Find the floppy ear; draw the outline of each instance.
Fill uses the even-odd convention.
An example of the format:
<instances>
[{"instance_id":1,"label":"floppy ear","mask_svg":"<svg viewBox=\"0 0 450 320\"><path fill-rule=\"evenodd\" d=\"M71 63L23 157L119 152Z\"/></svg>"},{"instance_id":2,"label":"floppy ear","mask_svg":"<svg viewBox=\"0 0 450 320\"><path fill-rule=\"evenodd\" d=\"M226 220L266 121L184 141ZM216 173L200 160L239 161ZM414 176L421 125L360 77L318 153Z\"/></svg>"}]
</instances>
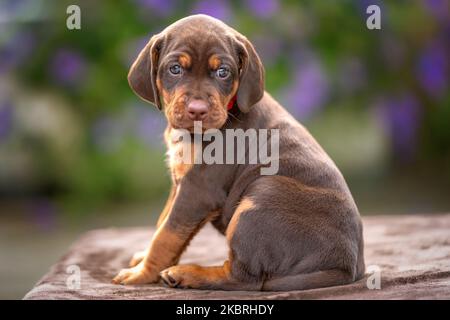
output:
<instances>
[{"instance_id":1,"label":"floppy ear","mask_svg":"<svg viewBox=\"0 0 450 320\"><path fill-rule=\"evenodd\" d=\"M143 99L157 106L161 110L162 108L159 93L156 83L159 55L162 39L159 35L154 35L141 52L131 67L128 76L128 81L130 86L137 95Z\"/></svg>"},{"instance_id":2,"label":"floppy ear","mask_svg":"<svg viewBox=\"0 0 450 320\"><path fill-rule=\"evenodd\" d=\"M239 86L237 93L237 103L240 110L245 113L249 111L251 107L259 101L263 97L264 91L264 68L259 57L250 41L245 37L239 34L238 39L238 45L239 55L241 62L241 68Z\"/></svg>"}]
</instances>

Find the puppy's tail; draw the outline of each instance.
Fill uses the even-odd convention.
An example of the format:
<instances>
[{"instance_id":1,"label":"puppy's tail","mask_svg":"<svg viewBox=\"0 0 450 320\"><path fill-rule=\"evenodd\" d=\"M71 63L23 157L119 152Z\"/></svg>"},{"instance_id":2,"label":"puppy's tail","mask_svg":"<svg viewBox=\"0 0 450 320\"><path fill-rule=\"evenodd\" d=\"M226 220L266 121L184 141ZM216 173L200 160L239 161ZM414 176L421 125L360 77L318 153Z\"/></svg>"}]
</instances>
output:
<instances>
[{"instance_id":1,"label":"puppy's tail","mask_svg":"<svg viewBox=\"0 0 450 320\"><path fill-rule=\"evenodd\" d=\"M304 290L319 288L342 285L351 283L357 279L347 272L336 269L334 270L319 271L311 273L286 276L269 279L265 281L262 287L261 291L281 291Z\"/></svg>"}]
</instances>

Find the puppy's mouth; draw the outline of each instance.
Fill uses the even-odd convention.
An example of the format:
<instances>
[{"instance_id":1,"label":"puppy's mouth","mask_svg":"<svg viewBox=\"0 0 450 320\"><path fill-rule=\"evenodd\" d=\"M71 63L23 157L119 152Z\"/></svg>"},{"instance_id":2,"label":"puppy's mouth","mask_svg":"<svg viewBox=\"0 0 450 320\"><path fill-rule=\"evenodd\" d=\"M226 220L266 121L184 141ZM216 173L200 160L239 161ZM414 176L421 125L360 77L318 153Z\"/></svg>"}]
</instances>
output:
<instances>
[{"instance_id":1,"label":"puppy's mouth","mask_svg":"<svg viewBox=\"0 0 450 320\"><path fill-rule=\"evenodd\" d=\"M169 120L171 126L175 129L182 129L187 130L192 133L201 132L205 132L206 130L213 129L221 129L225 123L226 121L226 117L224 120L216 121L212 122L207 120L203 121L200 120L196 121L189 120L183 121L177 121L173 122Z\"/></svg>"},{"instance_id":2,"label":"puppy's mouth","mask_svg":"<svg viewBox=\"0 0 450 320\"><path fill-rule=\"evenodd\" d=\"M212 108L208 111L207 115L200 117L202 118L190 116L186 108L182 107L177 110L174 108L166 114L169 124L175 129L182 129L187 130L193 133L200 130L203 132L209 129L219 129L223 127L227 121L228 115L227 111L223 108L217 108L219 107Z\"/></svg>"}]
</instances>

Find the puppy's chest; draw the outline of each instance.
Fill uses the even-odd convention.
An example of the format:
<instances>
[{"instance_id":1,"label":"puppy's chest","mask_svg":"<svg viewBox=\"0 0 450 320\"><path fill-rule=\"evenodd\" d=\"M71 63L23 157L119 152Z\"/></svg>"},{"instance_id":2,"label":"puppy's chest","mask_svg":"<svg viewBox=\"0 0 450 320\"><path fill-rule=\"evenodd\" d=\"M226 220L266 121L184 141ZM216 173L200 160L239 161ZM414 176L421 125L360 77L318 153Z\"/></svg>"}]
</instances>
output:
<instances>
[{"instance_id":1,"label":"puppy's chest","mask_svg":"<svg viewBox=\"0 0 450 320\"><path fill-rule=\"evenodd\" d=\"M167 147L166 160L172 176L173 181L177 183L192 169L194 165L201 155L201 145L197 146L192 142L188 139L179 138L179 134L173 129L166 133L165 138Z\"/></svg>"}]
</instances>

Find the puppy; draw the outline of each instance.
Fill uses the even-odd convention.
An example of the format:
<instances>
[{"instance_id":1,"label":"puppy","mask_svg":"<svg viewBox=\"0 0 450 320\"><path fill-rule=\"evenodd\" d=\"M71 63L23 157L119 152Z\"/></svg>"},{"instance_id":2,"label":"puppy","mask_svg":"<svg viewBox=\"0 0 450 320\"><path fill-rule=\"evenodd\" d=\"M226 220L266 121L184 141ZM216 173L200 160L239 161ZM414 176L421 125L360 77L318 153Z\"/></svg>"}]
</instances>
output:
<instances>
[{"instance_id":1,"label":"puppy","mask_svg":"<svg viewBox=\"0 0 450 320\"><path fill-rule=\"evenodd\" d=\"M300 290L347 284L361 278L365 271L362 226L358 210L342 175L333 162L304 127L300 124L264 90L264 68L253 46L244 36L220 21L205 15L195 15L179 20L151 38L132 66L128 76L129 84L138 96L163 110L169 122L164 136L170 153L169 164L173 183L167 203L159 219L156 232L148 249L134 255L129 268L121 271L112 281L118 284L133 284L154 283L162 279L169 287L228 290ZM279 129L279 169L277 175L260 175L261 164L187 164L179 160L181 142L173 139L173 133L180 129L193 130L194 121L201 121L203 130L218 129L222 132L227 129ZM200 228L210 221L228 240L229 258L220 266L177 265L180 256Z\"/></svg>"}]
</instances>

